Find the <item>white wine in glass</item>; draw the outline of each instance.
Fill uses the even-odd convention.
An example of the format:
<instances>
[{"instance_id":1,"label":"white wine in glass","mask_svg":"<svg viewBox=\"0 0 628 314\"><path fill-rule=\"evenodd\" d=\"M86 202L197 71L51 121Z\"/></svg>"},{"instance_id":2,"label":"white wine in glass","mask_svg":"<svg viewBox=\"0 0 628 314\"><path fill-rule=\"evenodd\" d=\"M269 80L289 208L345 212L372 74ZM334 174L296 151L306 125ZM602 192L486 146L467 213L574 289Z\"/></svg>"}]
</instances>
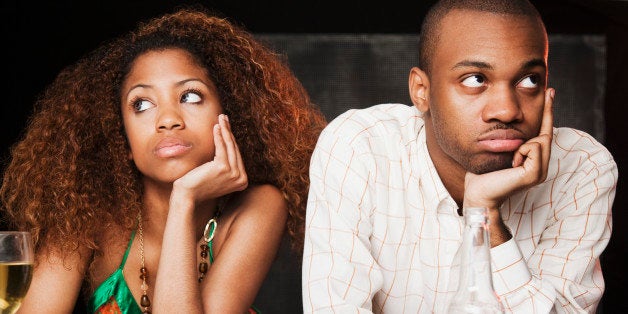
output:
<instances>
[{"instance_id":1,"label":"white wine in glass","mask_svg":"<svg viewBox=\"0 0 628 314\"><path fill-rule=\"evenodd\" d=\"M0 231L0 314L13 314L18 310L31 282L33 270L34 256L31 236L29 232L10 231Z\"/></svg>"}]
</instances>

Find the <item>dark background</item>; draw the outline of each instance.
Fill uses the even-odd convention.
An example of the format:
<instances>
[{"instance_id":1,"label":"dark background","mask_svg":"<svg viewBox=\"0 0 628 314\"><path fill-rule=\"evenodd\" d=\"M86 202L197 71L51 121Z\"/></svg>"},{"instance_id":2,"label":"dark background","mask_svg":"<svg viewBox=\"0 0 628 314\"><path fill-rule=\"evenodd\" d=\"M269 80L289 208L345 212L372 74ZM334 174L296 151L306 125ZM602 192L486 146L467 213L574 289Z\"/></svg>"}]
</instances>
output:
<instances>
[{"instance_id":1,"label":"dark background","mask_svg":"<svg viewBox=\"0 0 628 314\"><path fill-rule=\"evenodd\" d=\"M7 162L9 148L22 133L34 99L62 68L72 63L103 41L119 35L133 28L137 22L171 10L181 4L200 3L255 33L417 33L425 11L435 1L383 1L369 4L361 1L237 1L177 1L121 0L101 2L61 0L40 3L12 0L2 0L0 19L2 26L2 46L4 83L0 84L4 101L0 106L0 169L4 169ZM626 181L628 162L626 111L625 99L628 95L628 1L590 0L534 0L543 18L550 34L598 34L606 36L607 54L605 99L606 135L604 142L615 158L619 167L619 181L613 211L613 233L609 246L601 258L607 288L601 304L601 313L628 313L627 275L625 258L628 254L626 229L628 225L625 209L627 204ZM586 80L585 76L573 79Z\"/></svg>"}]
</instances>

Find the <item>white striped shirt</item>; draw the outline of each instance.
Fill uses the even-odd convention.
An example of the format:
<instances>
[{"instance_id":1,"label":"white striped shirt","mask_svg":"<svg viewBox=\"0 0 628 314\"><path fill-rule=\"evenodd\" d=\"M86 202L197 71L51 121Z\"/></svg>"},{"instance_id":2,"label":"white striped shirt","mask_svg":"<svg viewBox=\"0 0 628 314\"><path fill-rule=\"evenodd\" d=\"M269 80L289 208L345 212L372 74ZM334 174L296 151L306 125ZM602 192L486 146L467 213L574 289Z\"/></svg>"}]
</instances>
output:
<instances>
[{"instance_id":1,"label":"white striped shirt","mask_svg":"<svg viewBox=\"0 0 628 314\"><path fill-rule=\"evenodd\" d=\"M455 289L450 284L450 272L456 252L461 242L464 221L457 213L457 205L440 180L427 150L423 120L415 107L401 104L384 104L360 110L350 110L333 120L321 134L311 161L310 172L310 190L307 209L305 243L303 259L303 296L305 313L443 313ZM568 128L555 128L550 163L546 182L512 195L502 205L501 214L506 225L513 232L513 239L491 249L494 286L507 313L561 313L594 312L605 288L598 259L611 236L611 210L617 179L617 167L608 150L586 133Z\"/></svg>"}]
</instances>

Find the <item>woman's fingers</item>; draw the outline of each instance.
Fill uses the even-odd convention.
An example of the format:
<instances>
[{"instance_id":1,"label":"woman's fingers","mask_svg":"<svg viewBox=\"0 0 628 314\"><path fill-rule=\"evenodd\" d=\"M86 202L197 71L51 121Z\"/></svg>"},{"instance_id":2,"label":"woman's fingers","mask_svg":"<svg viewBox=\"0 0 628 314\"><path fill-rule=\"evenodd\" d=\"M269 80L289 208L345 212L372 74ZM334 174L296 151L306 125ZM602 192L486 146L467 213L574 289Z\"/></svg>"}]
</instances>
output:
<instances>
[{"instance_id":1,"label":"woman's fingers","mask_svg":"<svg viewBox=\"0 0 628 314\"><path fill-rule=\"evenodd\" d=\"M246 172L238 146L235 137L231 131L231 126L227 115L221 114L219 117L219 123L226 156L224 161L231 177L234 181L236 188L241 190L245 188L248 184Z\"/></svg>"},{"instance_id":2,"label":"woman's fingers","mask_svg":"<svg viewBox=\"0 0 628 314\"><path fill-rule=\"evenodd\" d=\"M213 130L213 138L215 147L214 158L214 162L220 163L221 162L225 162L227 157L226 156L226 151L225 142L223 137L221 128L220 124L215 124Z\"/></svg>"},{"instance_id":3,"label":"woman's fingers","mask_svg":"<svg viewBox=\"0 0 628 314\"><path fill-rule=\"evenodd\" d=\"M220 124L223 137L225 144L226 151L228 164L231 171L238 171L237 158L237 152L235 139L231 131L227 116L222 113L219 117L219 124Z\"/></svg>"}]
</instances>

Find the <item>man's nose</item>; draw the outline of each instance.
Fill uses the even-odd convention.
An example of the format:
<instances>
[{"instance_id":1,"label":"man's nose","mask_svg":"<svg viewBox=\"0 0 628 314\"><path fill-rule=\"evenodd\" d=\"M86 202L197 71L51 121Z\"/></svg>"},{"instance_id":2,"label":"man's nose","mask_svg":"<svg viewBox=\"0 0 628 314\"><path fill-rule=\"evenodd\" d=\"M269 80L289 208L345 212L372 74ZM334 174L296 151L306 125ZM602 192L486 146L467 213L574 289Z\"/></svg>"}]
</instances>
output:
<instances>
[{"instance_id":1,"label":"man's nose","mask_svg":"<svg viewBox=\"0 0 628 314\"><path fill-rule=\"evenodd\" d=\"M517 96L515 88L511 86L507 86L503 86L495 85L490 92L488 102L483 109L482 114L483 120L487 122L494 121L498 121L504 123L509 123L521 121L523 118L523 114L520 102Z\"/></svg>"}]
</instances>

